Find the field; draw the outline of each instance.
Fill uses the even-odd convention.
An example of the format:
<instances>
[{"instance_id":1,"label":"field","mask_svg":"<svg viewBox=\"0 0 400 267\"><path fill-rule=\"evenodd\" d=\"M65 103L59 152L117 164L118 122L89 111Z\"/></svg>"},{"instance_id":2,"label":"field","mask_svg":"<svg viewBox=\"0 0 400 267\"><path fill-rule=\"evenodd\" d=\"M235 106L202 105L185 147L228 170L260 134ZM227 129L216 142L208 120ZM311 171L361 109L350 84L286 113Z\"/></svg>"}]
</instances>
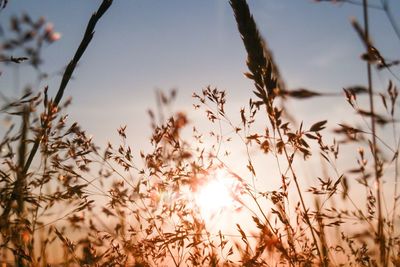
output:
<instances>
[{"instance_id":1,"label":"field","mask_svg":"<svg viewBox=\"0 0 400 267\"><path fill-rule=\"evenodd\" d=\"M246 57L242 59L247 70L243 79L250 80L252 97L239 103L229 101L231 92L209 85L192 93L193 111L189 113L175 108L174 103L180 100L176 90L156 90L156 108L148 111L151 133L144 148L128 135L132 132L141 133L139 122L117 128L118 140L98 145L80 124L69 119L68 112L75 107L68 95L80 73L79 67L94 44L102 41L94 38L98 29L106 26L102 20L113 11L113 0L103 0L90 18L73 55L61 72L53 77L43 71L43 51L58 42L61 36L45 18L31 18L29 13L11 16L8 29L3 24L0 53L0 69L7 69L27 65L40 86L27 87L20 97L8 96L0 91L1 103L2 137L0 144L0 258L1 266L332 266L400 266L398 159L400 140L398 125L398 103L399 61L379 48L370 29L374 27L371 15L377 12L386 18L388 27L382 30L400 40L400 30L389 1L321 0L309 5L353 5L361 13L348 22L363 53L357 56L363 65L361 84L345 86L334 91L289 87L291 77L284 76L268 42L260 33L263 25L258 25L250 7L252 1L230 0L229 4ZM0 0L2 13L18 0ZM110 98L107 108L109 114L121 107ZM89 88L91 100L95 101L97 88ZM325 119L313 121L317 114L329 114ZM312 112L308 115L297 109L303 105ZM113 67L104 63L103 68L111 72ZM186 35L181 42L189 42Z\"/></svg>"}]
</instances>

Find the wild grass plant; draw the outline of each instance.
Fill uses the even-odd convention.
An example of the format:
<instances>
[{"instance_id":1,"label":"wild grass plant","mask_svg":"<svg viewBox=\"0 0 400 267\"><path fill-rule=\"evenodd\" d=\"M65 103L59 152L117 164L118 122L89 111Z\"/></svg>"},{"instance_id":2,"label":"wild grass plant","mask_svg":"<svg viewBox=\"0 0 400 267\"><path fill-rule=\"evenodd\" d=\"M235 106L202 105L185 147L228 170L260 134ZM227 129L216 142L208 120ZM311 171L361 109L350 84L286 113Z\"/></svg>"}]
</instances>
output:
<instances>
[{"instance_id":1,"label":"wild grass plant","mask_svg":"<svg viewBox=\"0 0 400 267\"><path fill-rule=\"evenodd\" d=\"M54 98L49 97L46 88L40 93L27 92L20 99L10 100L5 97L1 112L4 119L11 116L10 125L1 142L0 199L1 260L17 266L191 266L400 266L398 198L398 161L399 137L397 133L397 77L392 68L399 61L390 61L374 46L369 35L369 8L368 1L337 1L349 4L359 4L363 12L363 23L353 19L352 24L365 50L361 58L366 63L366 86L350 86L342 89L344 98L359 119L357 123L338 121L331 118L306 125L289 113L286 100L290 98L317 100L327 93L306 89L291 89L287 87L269 48L260 34L246 0L229 0L247 55L247 78L254 82L254 98L248 100L248 106L237 111L237 121L226 110L228 92L209 86L194 95L195 109L203 112L215 130L209 134L204 133L182 112L167 114L149 111L152 129L151 151L134 151L127 140L127 127L118 128L121 144L109 144L103 149L96 146L77 123L68 122L65 110L70 101L63 102L64 93L76 66L92 39L96 24L112 4L111 0L103 0L97 12L91 17L81 43L63 74L58 92ZM56 41L54 29L46 28L44 20L34 21L26 15L11 20L16 37L3 42L1 60L14 65L26 61L39 71L41 43ZM216 181L223 183L228 189L230 204L244 223L237 223L230 232L210 228L197 198L200 191ZM263 178L265 165L258 165L251 151L257 151L263 161L273 162L273 179L280 183L275 189L261 190L257 182ZM306 179L299 168L316 157L323 160L313 178L311 186L301 181ZM384 90L373 88L373 71L388 71L393 77ZM176 91L157 94L160 109L174 102ZM386 1L382 0L379 8L386 13L396 34L397 26ZM350 168L337 165L340 157L356 158L356 165ZM228 161L230 154L239 154L235 149L247 151L233 167ZM11 50L27 54L17 58L9 56ZM25 49L27 42L35 42L36 49ZM390 137L380 127L392 128ZM236 170L236 166L243 166L246 172ZM192 129L191 137L186 136L190 125ZM368 99L366 107L360 98ZM229 144L238 142L242 148Z\"/></svg>"}]
</instances>

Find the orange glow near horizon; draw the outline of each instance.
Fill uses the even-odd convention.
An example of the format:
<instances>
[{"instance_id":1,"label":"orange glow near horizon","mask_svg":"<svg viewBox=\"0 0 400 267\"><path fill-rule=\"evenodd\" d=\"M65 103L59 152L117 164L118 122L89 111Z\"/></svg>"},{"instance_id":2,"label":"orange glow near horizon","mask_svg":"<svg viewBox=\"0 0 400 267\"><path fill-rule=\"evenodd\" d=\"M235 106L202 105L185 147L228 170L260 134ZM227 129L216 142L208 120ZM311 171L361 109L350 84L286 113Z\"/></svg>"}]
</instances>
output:
<instances>
[{"instance_id":1,"label":"orange glow near horizon","mask_svg":"<svg viewBox=\"0 0 400 267\"><path fill-rule=\"evenodd\" d=\"M235 198L236 193L238 186L237 181L230 177L227 173L220 169L217 169L213 177L196 192L195 199L196 203L199 208L201 217L206 220L210 220L225 210L233 210L237 204Z\"/></svg>"}]
</instances>

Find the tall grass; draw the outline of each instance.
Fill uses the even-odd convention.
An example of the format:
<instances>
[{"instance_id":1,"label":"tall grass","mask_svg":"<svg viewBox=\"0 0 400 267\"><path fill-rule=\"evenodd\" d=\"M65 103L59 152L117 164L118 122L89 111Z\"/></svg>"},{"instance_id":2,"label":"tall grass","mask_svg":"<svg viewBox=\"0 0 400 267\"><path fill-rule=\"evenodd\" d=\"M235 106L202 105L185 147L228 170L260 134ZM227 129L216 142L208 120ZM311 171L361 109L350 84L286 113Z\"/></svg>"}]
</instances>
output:
<instances>
[{"instance_id":1,"label":"tall grass","mask_svg":"<svg viewBox=\"0 0 400 267\"><path fill-rule=\"evenodd\" d=\"M12 122L20 124L19 130L10 126L0 144L2 165L0 171L1 236L2 260L9 263L13 258L15 266L45 266L59 264L65 266L375 266L400 266L400 255L398 206L398 151L400 142L397 133L397 88L395 82L389 81L386 91L380 92L372 86L372 71L388 71L396 78L392 68L398 61L388 61L370 40L368 9L374 7L367 2L342 1L357 4L363 9L363 26L354 19L352 23L366 50L362 57L366 62L366 86L350 86L343 89L343 96L363 124L338 122L331 118L306 125L295 121L286 108L288 98L317 100L329 94L308 89L291 89L287 87L269 47L261 36L246 0L229 0L247 55L247 77L254 82L254 98L249 100L248 107L240 109L237 119L226 113L227 93L209 86L194 94L195 108L204 112L214 130L208 135L200 132L195 121L191 137L186 136L191 122L185 113L149 112L152 125L151 150L135 152L127 142L127 126L118 128L121 144L109 144L104 150L94 145L77 123L69 123L65 114L69 101L62 102L65 90L77 64L91 41L96 24L113 2L104 0L89 22L81 43L63 75L55 99L49 98L47 88L37 95L29 91L19 99L5 101L1 114L13 116ZM221 229L211 229L195 197L205 188L221 177L229 179L228 189L233 208L229 212L240 217L229 233ZM28 26L27 32L41 32L44 21L34 21L26 16L12 19L13 28L20 42L3 42L4 51L12 51L30 41L20 25ZM267 191L261 189L255 180L263 179L265 165L259 166L250 151L257 151L264 160L275 162L272 180L276 178L280 186ZM33 54L16 58L5 54L1 57L4 62L19 64L26 60L37 69L40 64L40 45ZM300 167L315 159L322 159L310 186L306 186ZM159 91L157 97L160 111L174 101L176 93L167 94ZM350 158L349 153L358 160L351 168L336 165L338 157ZM392 127L395 144L390 146L387 134L379 135L379 128ZM396 33L397 27L386 1L382 1L381 9L386 13ZM246 154L232 166L229 162L229 153L237 154L244 148ZM41 42L53 42L52 33L44 30ZM359 100L365 94L369 104L364 108ZM218 211L210 217L222 216ZM333 135L333 142L327 141Z\"/></svg>"}]
</instances>

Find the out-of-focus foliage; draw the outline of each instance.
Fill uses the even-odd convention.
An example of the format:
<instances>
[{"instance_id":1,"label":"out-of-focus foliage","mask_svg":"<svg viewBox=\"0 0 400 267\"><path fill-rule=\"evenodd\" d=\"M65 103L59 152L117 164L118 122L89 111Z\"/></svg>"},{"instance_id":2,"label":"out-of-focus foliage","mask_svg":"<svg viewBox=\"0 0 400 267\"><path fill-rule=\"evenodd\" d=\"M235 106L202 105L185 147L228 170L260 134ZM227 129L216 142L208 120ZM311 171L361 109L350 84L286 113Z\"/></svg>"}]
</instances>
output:
<instances>
[{"instance_id":1,"label":"out-of-focus foliage","mask_svg":"<svg viewBox=\"0 0 400 267\"><path fill-rule=\"evenodd\" d=\"M96 23L111 5L111 1L104 0L91 18L81 43L63 75L57 95L52 99L46 89L26 92L18 99L3 98L0 115L6 126L0 145L0 201L1 261L12 262L17 266L45 266L58 263L64 266L346 266L396 266L400 264L398 218L398 143L389 146L385 136L378 135L379 127L393 127L394 140L398 140L396 111L398 92L396 83L389 81L384 91L379 92L370 86L350 86L343 89L345 99L360 120L360 124L338 122L331 118L306 125L293 121L286 107L288 98L301 99L328 97L333 95L304 88L296 89L287 88L269 49L261 36L245 0L230 0L231 5L247 54L248 78L254 81L254 98L248 101L248 106L239 109L237 123L226 113L227 93L211 86L206 87L199 93L194 93L195 109L203 112L215 130L207 134L201 132L184 112L165 113L176 97L176 91L157 94L159 112L149 111L152 130L150 151L134 150L128 142L126 126L118 128L121 144L109 144L104 148L97 147L76 122L70 123L66 114L69 101L62 101L65 90L78 62L91 41ZM11 37L3 41L0 58L4 64L30 64L37 70L40 79L47 77L40 71L42 44L55 42L60 36L42 19L34 20L24 15L11 18ZM245 209L248 213L242 220L254 226L251 231L246 225L236 224L230 234L209 229L196 197L203 189L217 180L221 174L230 181L228 191L233 215ZM388 61L369 40L367 26L354 21L353 25L367 51L362 57L370 67L391 72L397 61ZM281 185L269 191L260 191L255 182L263 171L254 161L251 150L258 152L266 160L276 163L276 178ZM305 187L298 163L310 162L316 157L322 160L318 176L313 177L311 185ZM354 168L343 170L336 163L345 147L352 149L357 160ZM247 153L231 168L225 159L243 149ZM392 193L392 208L384 209L381 202ZM370 97L370 106L362 106L358 100L362 96ZM395 185L390 192L382 184L393 181ZM361 190L366 198L361 201L353 197ZM247 170L247 175L238 175L240 167ZM237 139L242 147L230 146ZM328 134L333 134L332 142L326 142ZM0 1L3 8L8 1ZM216 212L211 217L221 215Z\"/></svg>"}]
</instances>

